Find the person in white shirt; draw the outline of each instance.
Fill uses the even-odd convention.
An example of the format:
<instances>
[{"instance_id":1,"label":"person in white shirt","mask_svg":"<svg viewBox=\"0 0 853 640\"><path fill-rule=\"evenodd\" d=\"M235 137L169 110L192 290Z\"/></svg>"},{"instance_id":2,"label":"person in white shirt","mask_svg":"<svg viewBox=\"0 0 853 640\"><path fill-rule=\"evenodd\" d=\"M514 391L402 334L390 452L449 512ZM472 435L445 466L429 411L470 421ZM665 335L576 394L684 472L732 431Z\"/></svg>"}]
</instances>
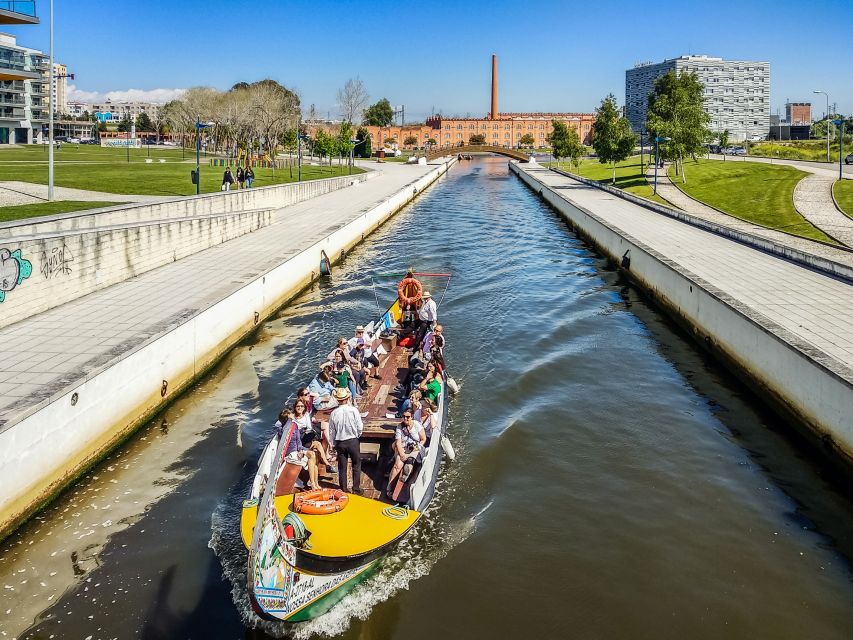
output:
<instances>
[{"instance_id":1,"label":"person in white shirt","mask_svg":"<svg viewBox=\"0 0 853 640\"><path fill-rule=\"evenodd\" d=\"M437 306L429 291L424 291L422 297L423 303L418 313L418 323L415 344L415 350L419 348L427 332L430 331L437 322Z\"/></svg>"},{"instance_id":2,"label":"person in white shirt","mask_svg":"<svg viewBox=\"0 0 853 640\"><path fill-rule=\"evenodd\" d=\"M348 460L352 459L352 493L361 494L360 482L361 478L361 465L359 439L363 432L363 423L358 408L350 404L351 394L348 388L336 388L333 395L340 405L333 410L330 416L328 430L330 440L333 444L337 453L339 485L343 491L349 492L347 485L347 466Z\"/></svg>"},{"instance_id":3,"label":"person in white shirt","mask_svg":"<svg viewBox=\"0 0 853 640\"><path fill-rule=\"evenodd\" d=\"M426 435L421 423L413 419L413 413L411 409L407 409L403 413L402 421L395 431L395 440L393 448L396 455L394 465L389 476L388 487L392 487L398 475L402 470L404 465L409 458L414 458L414 462L421 462L425 453Z\"/></svg>"}]
</instances>

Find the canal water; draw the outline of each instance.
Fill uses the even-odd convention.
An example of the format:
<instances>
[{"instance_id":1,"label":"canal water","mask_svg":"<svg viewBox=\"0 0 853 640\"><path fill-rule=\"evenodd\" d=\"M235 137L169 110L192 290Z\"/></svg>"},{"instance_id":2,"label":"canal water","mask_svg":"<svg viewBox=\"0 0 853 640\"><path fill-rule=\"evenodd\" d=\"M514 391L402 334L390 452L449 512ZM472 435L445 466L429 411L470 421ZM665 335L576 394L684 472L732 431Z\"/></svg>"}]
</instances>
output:
<instances>
[{"instance_id":1,"label":"canal water","mask_svg":"<svg viewBox=\"0 0 853 640\"><path fill-rule=\"evenodd\" d=\"M209 375L30 523L0 545L0 633L9 638L214 638L319 637L362 638L490 638L512 636L550 638L852 638L853 634L853 506L841 489L749 392L700 352L508 171L504 159L483 157L462 164L349 255L331 279L305 292L223 360ZM336 338L372 316L394 295L388 286L373 287L372 275L408 267L454 272L439 314L448 338L448 366L462 389L452 402L450 433L458 459L444 468L436 498L424 521L375 575L325 617L287 630L253 619L245 595L245 554L236 531L240 506L278 410L311 375Z\"/></svg>"}]
</instances>

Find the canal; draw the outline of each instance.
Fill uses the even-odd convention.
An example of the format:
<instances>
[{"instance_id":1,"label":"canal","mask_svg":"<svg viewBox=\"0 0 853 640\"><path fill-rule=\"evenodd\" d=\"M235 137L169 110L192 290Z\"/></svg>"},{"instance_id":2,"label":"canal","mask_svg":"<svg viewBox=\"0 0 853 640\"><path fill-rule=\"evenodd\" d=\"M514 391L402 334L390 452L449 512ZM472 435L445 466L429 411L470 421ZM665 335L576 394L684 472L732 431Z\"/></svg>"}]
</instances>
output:
<instances>
[{"instance_id":1,"label":"canal","mask_svg":"<svg viewBox=\"0 0 853 640\"><path fill-rule=\"evenodd\" d=\"M8 638L261 638L283 636L281 627L254 623L244 591L245 555L236 530L240 506L278 410L311 375L336 338L376 315L372 274L406 269L451 270L454 274L439 313L448 339L448 366L462 389L451 405L451 434L458 460L445 466L436 499L422 524L376 574L326 616L288 631L297 637L386 638L488 638L512 635L547 638L853 638L853 506L843 491L746 389L705 356L516 178L509 176L504 158L479 158L462 164L345 258L330 281L317 284L263 326L174 404L0 547L0 633ZM376 288L382 305L390 301L391 287Z\"/></svg>"}]
</instances>

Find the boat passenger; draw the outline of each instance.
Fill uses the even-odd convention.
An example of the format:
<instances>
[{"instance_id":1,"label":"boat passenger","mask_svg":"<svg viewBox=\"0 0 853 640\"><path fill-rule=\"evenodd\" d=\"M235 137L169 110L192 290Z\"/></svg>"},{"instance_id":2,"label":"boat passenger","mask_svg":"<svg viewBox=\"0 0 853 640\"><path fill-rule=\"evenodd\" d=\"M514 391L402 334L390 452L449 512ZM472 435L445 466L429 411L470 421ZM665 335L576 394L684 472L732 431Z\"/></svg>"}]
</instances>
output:
<instances>
[{"instance_id":1,"label":"boat passenger","mask_svg":"<svg viewBox=\"0 0 853 640\"><path fill-rule=\"evenodd\" d=\"M423 397L437 403L442 390L442 386L434 368L434 364L430 363L433 367L433 369L429 371L426 378L421 383L419 387L423 393Z\"/></svg>"},{"instance_id":2,"label":"boat passenger","mask_svg":"<svg viewBox=\"0 0 853 640\"><path fill-rule=\"evenodd\" d=\"M297 390L297 400L304 400L306 407L306 412L309 416L314 426L315 432L318 428L320 429L322 445L325 453L329 451L331 447L328 439L327 424L321 421L315 420L314 414L315 410L311 392L308 388L304 387ZM328 460L328 454L323 455Z\"/></svg>"},{"instance_id":3,"label":"boat passenger","mask_svg":"<svg viewBox=\"0 0 853 640\"><path fill-rule=\"evenodd\" d=\"M343 387L348 388L354 399L357 397L356 379L352 370L345 361L343 350L337 349L334 353L334 366L332 374L336 382L336 387L340 388Z\"/></svg>"},{"instance_id":4,"label":"boat passenger","mask_svg":"<svg viewBox=\"0 0 853 640\"><path fill-rule=\"evenodd\" d=\"M443 355L443 351L441 349L434 345L430 355L430 362L435 364L437 373L442 375L446 367Z\"/></svg>"},{"instance_id":5,"label":"boat passenger","mask_svg":"<svg viewBox=\"0 0 853 640\"><path fill-rule=\"evenodd\" d=\"M313 397L313 407L315 411L320 410L333 408L337 406L337 402L333 396L335 386L330 377L330 369L323 368L312 380L309 384L308 389Z\"/></svg>"},{"instance_id":6,"label":"boat passenger","mask_svg":"<svg viewBox=\"0 0 853 640\"><path fill-rule=\"evenodd\" d=\"M327 360L333 362L335 361L335 355L337 351L341 351L343 355L344 360L347 364L351 364L353 360L352 356L350 354L351 349L350 349L348 341L345 336L339 336L336 347L327 355Z\"/></svg>"},{"instance_id":7,"label":"boat passenger","mask_svg":"<svg viewBox=\"0 0 853 640\"><path fill-rule=\"evenodd\" d=\"M299 433L302 445L315 453L317 457L325 466L329 467L330 465L321 442L321 435L315 427L308 411L308 404L307 400L297 397L292 410L293 414L292 419L299 429Z\"/></svg>"},{"instance_id":8,"label":"boat passenger","mask_svg":"<svg viewBox=\"0 0 853 640\"><path fill-rule=\"evenodd\" d=\"M436 415L437 411L437 405L430 400L424 399L421 404L422 404L421 423L424 429L428 443L430 438L437 423L437 419Z\"/></svg>"},{"instance_id":9,"label":"boat passenger","mask_svg":"<svg viewBox=\"0 0 853 640\"><path fill-rule=\"evenodd\" d=\"M443 326L439 324L436 324L432 331L427 332L422 344L422 350L426 359L429 360L431 357L431 353L433 346L437 346L442 352L445 345L445 339L443 333Z\"/></svg>"},{"instance_id":10,"label":"boat passenger","mask_svg":"<svg viewBox=\"0 0 853 640\"><path fill-rule=\"evenodd\" d=\"M405 410L402 416L402 421L395 431L395 439L393 447L395 454L394 466L389 476L388 489L392 487L407 460L412 459L412 464L422 462L426 441L426 435L422 424L414 419L412 410Z\"/></svg>"},{"instance_id":11,"label":"boat passenger","mask_svg":"<svg viewBox=\"0 0 853 640\"><path fill-rule=\"evenodd\" d=\"M351 351L356 348L360 341L364 344L363 352L363 362L377 368L380 362L372 347L374 341L374 337L366 334L364 326L360 325L355 328L355 336L348 341L349 346Z\"/></svg>"},{"instance_id":12,"label":"boat passenger","mask_svg":"<svg viewBox=\"0 0 853 640\"><path fill-rule=\"evenodd\" d=\"M353 492L360 495L361 463L359 441L363 431L363 422L357 407L350 404L351 394L345 386L334 390L334 396L340 405L332 411L329 421L329 436L337 452L338 476L340 487L344 492L350 492L347 483L347 461L352 459L352 472Z\"/></svg>"},{"instance_id":13,"label":"boat passenger","mask_svg":"<svg viewBox=\"0 0 853 640\"><path fill-rule=\"evenodd\" d=\"M416 324L417 330L414 348L419 348L425 336L433 327L437 322L437 306L429 291L424 291L422 297L423 303L418 313L418 319Z\"/></svg>"},{"instance_id":14,"label":"boat passenger","mask_svg":"<svg viewBox=\"0 0 853 640\"><path fill-rule=\"evenodd\" d=\"M407 410L410 411L412 407L414 402L422 398L422 392L416 388L411 391L406 399L402 403L396 417L401 417Z\"/></svg>"},{"instance_id":15,"label":"boat passenger","mask_svg":"<svg viewBox=\"0 0 853 640\"><path fill-rule=\"evenodd\" d=\"M285 457L295 453L295 459L301 462L303 461L307 467L309 476L309 489L319 487L318 478L317 457L315 452L303 446L300 436L298 424L293 420L291 410L285 409L280 413L276 427L280 434L280 438L286 439L286 445L283 453Z\"/></svg>"}]
</instances>

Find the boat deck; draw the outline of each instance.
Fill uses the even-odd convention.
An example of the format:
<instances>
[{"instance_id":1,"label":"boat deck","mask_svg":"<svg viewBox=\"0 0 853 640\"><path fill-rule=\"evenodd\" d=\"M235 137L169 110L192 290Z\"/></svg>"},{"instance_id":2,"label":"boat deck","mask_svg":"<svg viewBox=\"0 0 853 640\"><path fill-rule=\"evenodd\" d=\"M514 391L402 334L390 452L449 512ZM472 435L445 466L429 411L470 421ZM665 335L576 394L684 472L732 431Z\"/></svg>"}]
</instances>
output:
<instances>
[{"instance_id":1,"label":"boat deck","mask_svg":"<svg viewBox=\"0 0 853 640\"><path fill-rule=\"evenodd\" d=\"M411 353L410 349L396 345L391 345L383 341L385 348L391 347L387 354L379 357L380 365L374 371L375 378L369 378L370 388L356 401L360 411L369 413L363 418L364 428L361 445L362 459L361 489L364 496L379 500L387 481L386 473L390 463L388 448L393 440L396 428L401 420L385 416L397 413L397 397L395 393L402 384L408 372L408 360ZM335 488L339 485L337 475L334 469L326 469L321 463L320 468L321 485ZM331 410L326 410L317 412L316 418L326 424ZM351 467L348 471L348 487L352 482Z\"/></svg>"}]
</instances>

